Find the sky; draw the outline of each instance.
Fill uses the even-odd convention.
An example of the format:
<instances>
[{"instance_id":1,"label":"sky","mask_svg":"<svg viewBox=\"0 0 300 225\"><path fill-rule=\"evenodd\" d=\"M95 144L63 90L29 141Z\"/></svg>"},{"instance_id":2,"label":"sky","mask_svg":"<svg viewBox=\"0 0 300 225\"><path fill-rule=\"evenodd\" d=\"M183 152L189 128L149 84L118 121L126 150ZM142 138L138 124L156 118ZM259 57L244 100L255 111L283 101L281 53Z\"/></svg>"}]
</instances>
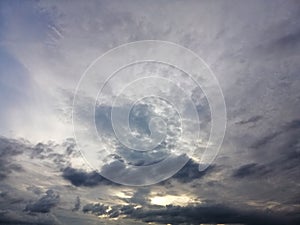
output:
<instances>
[{"instance_id":1,"label":"sky","mask_svg":"<svg viewBox=\"0 0 300 225\"><path fill-rule=\"evenodd\" d=\"M54 0L34 1L0 0L0 224L68 225L125 224L247 224L251 225L268 224L300 224L300 63L300 4L297 0L209 1L132 1L82 1ZM130 64L135 59L144 61Z\"/></svg>"}]
</instances>

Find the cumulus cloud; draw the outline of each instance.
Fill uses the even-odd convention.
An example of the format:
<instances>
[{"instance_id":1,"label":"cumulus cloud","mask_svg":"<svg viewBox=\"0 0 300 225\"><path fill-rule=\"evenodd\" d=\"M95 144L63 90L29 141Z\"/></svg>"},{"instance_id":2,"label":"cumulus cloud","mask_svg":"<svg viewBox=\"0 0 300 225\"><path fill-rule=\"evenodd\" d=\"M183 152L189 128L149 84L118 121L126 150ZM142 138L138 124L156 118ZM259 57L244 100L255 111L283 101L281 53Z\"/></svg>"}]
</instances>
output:
<instances>
[{"instance_id":1,"label":"cumulus cloud","mask_svg":"<svg viewBox=\"0 0 300 225\"><path fill-rule=\"evenodd\" d=\"M99 185L118 185L100 175L99 173L95 171L89 172L83 171L85 170L70 168L72 167L66 167L63 171L62 177L67 180L68 180L75 186L80 186L93 187Z\"/></svg>"},{"instance_id":2,"label":"cumulus cloud","mask_svg":"<svg viewBox=\"0 0 300 225\"><path fill-rule=\"evenodd\" d=\"M191 182L197 180L210 173L213 172L215 166L213 165L212 165L205 170L200 172L199 169L199 164L192 159L190 159L184 166L183 168L179 170L176 174L169 179L162 183L168 182L172 180L176 180L180 182L185 183Z\"/></svg>"},{"instance_id":3,"label":"cumulus cloud","mask_svg":"<svg viewBox=\"0 0 300 225\"><path fill-rule=\"evenodd\" d=\"M58 204L60 200L60 197L58 193L56 193L52 190L48 190L46 193L46 195L41 198L37 201L33 203L28 204L25 209L25 211L31 212L42 213L46 213L50 212L50 210Z\"/></svg>"}]
</instances>

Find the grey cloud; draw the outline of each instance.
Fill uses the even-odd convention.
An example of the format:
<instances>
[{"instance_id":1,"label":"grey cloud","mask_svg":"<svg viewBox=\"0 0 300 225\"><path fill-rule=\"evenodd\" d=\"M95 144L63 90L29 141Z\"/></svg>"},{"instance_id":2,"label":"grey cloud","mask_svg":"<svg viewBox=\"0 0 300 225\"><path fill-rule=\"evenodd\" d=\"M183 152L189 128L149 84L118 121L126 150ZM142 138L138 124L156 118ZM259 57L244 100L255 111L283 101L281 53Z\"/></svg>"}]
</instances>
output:
<instances>
[{"instance_id":1,"label":"grey cloud","mask_svg":"<svg viewBox=\"0 0 300 225\"><path fill-rule=\"evenodd\" d=\"M45 1L38 3L45 6L43 13L59 13L58 23L64 25L62 42L55 42L50 49L36 39L32 41L27 39L33 35L20 32L30 26L30 31L35 30L30 20L28 24L22 22L19 28L16 21L23 21L24 13L12 14L11 19L4 16L3 21L10 22L4 32L7 42L17 44L15 51L17 58L25 62L27 67L35 74L44 71L59 75L52 80L59 84L73 86L78 77L73 76L84 69L91 59L108 49L131 40L139 40L152 38L173 41L192 49L207 61L219 80L226 99L229 118L225 143L232 142L223 146L221 153L227 156L222 163L230 166L241 161L254 163L237 169L236 173L245 178L236 187L236 183L222 178L213 182L222 185L222 190L211 186L209 192L216 192L216 197L208 194L203 190L199 190L199 196L224 200L228 194L233 202L237 197L243 202L261 191L260 201L279 199L279 204L284 204L287 198L297 198L299 194L298 186L299 180L299 135L297 124L280 127L282 123L299 114L299 87L298 83L299 57L299 11L295 10L300 5L295 1L281 1L224 2L212 1L195 2L181 2L161 4L128 2L123 4L121 2L111 3L106 2L93 4L64 2L56 3ZM177 179L185 184L195 179L205 182L192 165L186 172L179 172ZM45 158L51 157L60 168L71 167L66 159L66 155L56 155L52 153L40 153L38 148L36 153ZM243 130L246 126L237 126L241 130L234 130L231 119L236 123L237 114L241 124L249 125L257 119L252 115L264 115L255 128ZM263 182L251 180L248 184L246 178L265 175L259 172L260 167L263 171L271 169L276 176L270 177ZM66 180L81 186L90 186L87 178L72 178L71 172ZM103 184L92 175L92 185ZM8 37L18 37L25 44L15 42ZM43 75L35 77L41 84L47 76ZM46 82L45 86L55 90L55 84ZM152 220L164 219L163 213L157 218L154 212ZM282 87L281 76L285 76L286 89ZM48 26L41 22L43 34ZM147 163L137 160L133 164L142 165ZM103 124L102 127L107 128L109 134L110 124ZM10 157L4 156L4 162L11 161ZM35 122L35 118L27 121L31 125ZM223 173L232 177L231 170ZM99 120L107 121L104 114ZM89 14L95 19L91 20L85 15ZM5 167L3 171L16 171ZM84 172L85 177L89 177L91 174ZM26 7L29 12L34 6ZM43 22L44 18L33 21ZM18 6L19 12L25 8ZM0 161L0 170L4 164ZM60 74L67 74L68 79ZM240 143L247 138L247 143ZM127 211L135 211L132 207ZM69 67L71 70L60 69ZM124 161L125 156L119 158ZM285 184L292 183L291 187ZM270 27L275 29L270 32ZM32 108L32 113L37 108ZM34 129L29 125L29 130ZM283 220L283 224L289 224Z\"/></svg>"},{"instance_id":2,"label":"grey cloud","mask_svg":"<svg viewBox=\"0 0 300 225\"><path fill-rule=\"evenodd\" d=\"M85 213L92 213L96 215L101 215L106 214L106 213L109 208L109 207L99 203L95 203L97 204L88 204L84 206L83 205L82 211Z\"/></svg>"},{"instance_id":3,"label":"grey cloud","mask_svg":"<svg viewBox=\"0 0 300 225\"><path fill-rule=\"evenodd\" d=\"M95 204L89 204L83 207L83 211L86 213L91 213L98 216L103 215L113 218L123 215L129 218L137 219L148 223L152 222L166 224L191 224L212 223L216 224L218 223L235 224L239 223L251 225L273 225L290 224L296 225L299 220L298 216L291 216L279 213L275 214L262 211L236 209L222 205L203 205L177 206L169 205L165 207L161 206L161 207L158 206L150 208L144 207L140 208L136 208L135 205L115 206L109 210L109 207L99 203Z\"/></svg>"},{"instance_id":4,"label":"grey cloud","mask_svg":"<svg viewBox=\"0 0 300 225\"><path fill-rule=\"evenodd\" d=\"M268 214L264 212L254 211L245 211L228 207L221 205L216 205L204 206L198 205L200 206L189 206L185 207L175 206L168 206L164 209L152 210L146 211L141 210L137 210L133 213L133 217L141 219L146 222L170 223L173 224L188 224L211 223L244 223L249 225L286 224L297 224L298 221L297 218L289 218L287 215L283 216L272 214Z\"/></svg>"},{"instance_id":5,"label":"grey cloud","mask_svg":"<svg viewBox=\"0 0 300 225\"><path fill-rule=\"evenodd\" d=\"M107 215L112 218L118 217L120 215L129 215L135 211L134 207L136 206L132 204L124 206L120 205L116 205L111 207L109 207L103 204L97 203L93 204L88 204L83 207L82 211L85 213L90 213L98 216L103 215Z\"/></svg>"},{"instance_id":6,"label":"grey cloud","mask_svg":"<svg viewBox=\"0 0 300 225\"><path fill-rule=\"evenodd\" d=\"M99 185L119 185L102 176L102 175L95 171L88 172L83 170L77 169L71 167L67 167L62 170L62 177L67 180L71 182L75 186L80 186L93 187ZM194 161L191 158L184 166L183 168L179 170L176 174L167 180L160 183L160 185L165 185L171 181L176 180L183 183L187 183L201 178L207 174L212 173L216 166L211 166L206 170L201 172L200 173L198 169L199 165ZM120 164L115 162L106 165L102 168L102 172L112 174L116 171L125 171L117 167L114 166L120 166ZM156 171L150 171L149 169L148 173L156 173ZM123 176L120 174L115 174L116 177ZM144 195L146 193L148 189L143 190ZM136 174L136 176L144 176L141 174ZM136 196L131 200L134 200Z\"/></svg>"},{"instance_id":7,"label":"grey cloud","mask_svg":"<svg viewBox=\"0 0 300 225\"><path fill-rule=\"evenodd\" d=\"M31 212L44 213L49 213L52 208L56 206L59 202L60 200L60 196L52 190L49 190L45 193L47 194L34 203L31 203L26 206L25 211Z\"/></svg>"},{"instance_id":8,"label":"grey cloud","mask_svg":"<svg viewBox=\"0 0 300 225\"><path fill-rule=\"evenodd\" d=\"M274 133L269 134L266 136L258 140L249 147L257 149L265 146L266 145L279 135L282 133L279 131Z\"/></svg>"},{"instance_id":9,"label":"grey cloud","mask_svg":"<svg viewBox=\"0 0 300 225\"><path fill-rule=\"evenodd\" d=\"M296 119L294 120L293 120L288 123L284 126L285 130L289 130L298 129L300 128L300 119Z\"/></svg>"},{"instance_id":10,"label":"grey cloud","mask_svg":"<svg viewBox=\"0 0 300 225\"><path fill-rule=\"evenodd\" d=\"M277 131L274 132L263 137L259 139L254 143L249 147L251 147L257 149L263 147L271 142L280 135L290 132L294 132L294 131L299 129L300 127L300 120L296 119L289 122L282 126L277 128ZM287 140L283 140L283 142L287 142Z\"/></svg>"},{"instance_id":11,"label":"grey cloud","mask_svg":"<svg viewBox=\"0 0 300 225\"><path fill-rule=\"evenodd\" d=\"M237 178L254 177L260 177L265 175L271 172L271 170L267 168L267 167L263 165L259 165L255 163L251 163L251 164L244 165L239 168L233 173L233 177Z\"/></svg>"},{"instance_id":12,"label":"grey cloud","mask_svg":"<svg viewBox=\"0 0 300 225\"><path fill-rule=\"evenodd\" d=\"M255 123L261 120L262 118L263 120L263 116L261 116L257 115L259 116L254 116L249 118L245 120L242 120L236 123L237 124L243 125L246 124L251 123Z\"/></svg>"},{"instance_id":13,"label":"grey cloud","mask_svg":"<svg viewBox=\"0 0 300 225\"><path fill-rule=\"evenodd\" d=\"M298 30L290 32L291 33L286 34L283 36L274 41L274 42L272 45L273 49L274 47L277 48L278 50L285 51L283 50L288 51L286 50L295 51L295 53L298 48L299 50L300 45L300 29L298 29ZM300 17L298 18L299 20L300 18Z\"/></svg>"},{"instance_id":14,"label":"grey cloud","mask_svg":"<svg viewBox=\"0 0 300 225\"><path fill-rule=\"evenodd\" d=\"M24 203L24 196L21 195L17 192L19 191L12 190L10 190L14 188L7 188L9 189L4 191L2 190L1 190L0 195L0 212L2 208L3 209L8 209L11 205L15 205L20 204L20 205ZM1 189L3 189L5 188L1 187Z\"/></svg>"},{"instance_id":15,"label":"grey cloud","mask_svg":"<svg viewBox=\"0 0 300 225\"><path fill-rule=\"evenodd\" d=\"M20 165L15 162L14 161L13 157L22 154L26 149L26 145L25 145L20 141L15 140L2 137L0 137L0 180L2 180L7 177L10 173L14 171L19 172L23 170L21 165Z\"/></svg>"},{"instance_id":16,"label":"grey cloud","mask_svg":"<svg viewBox=\"0 0 300 225\"><path fill-rule=\"evenodd\" d=\"M164 141L154 149L151 151L141 152L143 151L136 151L132 149L126 147L116 139L116 136L112 127L111 115L112 107L110 106L101 104L97 106L95 120L98 131L100 134L106 137L106 139L115 145L114 153L109 156L120 161L125 162L130 165L138 166L142 166L149 165L156 163L164 159L168 156L169 148L172 147L170 142L174 141L174 134L170 133L174 131L168 131L168 141ZM129 123L132 130L137 132L140 136L138 137L141 139L145 137L149 137L150 133L151 133L148 126L150 121L152 117L161 116L153 111L153 106L146 104L136 104L131 110L129 119ZM122 106L115 106L116 110L120 112L124 111L128 108L127 104Z\"/></svg>"},{"instance_id":17,"label":"grey cloud","mask_svg":"<svg viewBox=\"0 0 300 225\"><path fill-rule=\"evenodd\" d=\"M202 171L199 171L199 164L193 160L191 158L184 166L183 168L179 170L176 174L167 180L162 182L162 184L165 184L173 180L176 180L183 183L188 183L201 178L206 175L212 172L215 168L215 166L213 165L209 166L206 170Z\"/></svg>"},{"instance_id":18,"label":"grey cloud","mask_svg":"<svg viewBox=\"0 0 300 225\"><path fill-rule=\"evenodd\" d=\"M57 219L56 217L50 214L39 214L31 215L24 212L19 212L10 210L6 210L4 211L0 211L0 224L3 225L61 225L61 224Z\"/></svg>"},{"instance_id":19,"label":"grey cloud","mask_svg":"<svg viewBox=\"0 0 300 225\"><path fill-rule=\"evenodd\" d=\"M50 141L47 143L37 143L36 145L32 146L29 145L31 150L30 157L33 159L48 160L50 159L57 167L61 169L66 167L70 165L70 162L72 158L76 158L81 157L80 152L76 149L75 140L71 138L67 138L62 144L58 144Z\"/></svg>"},{"instance_id":20,"label":"grey cloud","mask_svg":"<svg viewBox=\"0 0 300 225\"><path fill-rule=\"evenodd\" d=\"M101 184L108 185L118 185L108 180L95 171L89 172L83 171L85 170L75 169L70 167L66 167L62 172L63 172L62 177L67 180L71 182L74 186L80 186L93 187Z\"/></svg>"},{"instance_id":21,"label":"grey cloud","mask_svg":"<svg viewBox=\"0 0 300 225\"><path fill-rule=\"evenodd\" d=\"M139 188L129 200L128 202L132 204L144 205L148 205L150 202L149 197L148 199L148 194L149 194L151 189L148 187L141 187L143 188Z\"/></svg>"},{"instance_id":22,"label":"grey cloud","mask_svg":"<svg viewBox=\"0 0 300 225\"><path fill-rule=\"evenodd\" d=\"M78 195L75 200L74 207L72 210L73 211L78 211L80 209L81 205L80 197Z\"/></svg>"}]
</instances>

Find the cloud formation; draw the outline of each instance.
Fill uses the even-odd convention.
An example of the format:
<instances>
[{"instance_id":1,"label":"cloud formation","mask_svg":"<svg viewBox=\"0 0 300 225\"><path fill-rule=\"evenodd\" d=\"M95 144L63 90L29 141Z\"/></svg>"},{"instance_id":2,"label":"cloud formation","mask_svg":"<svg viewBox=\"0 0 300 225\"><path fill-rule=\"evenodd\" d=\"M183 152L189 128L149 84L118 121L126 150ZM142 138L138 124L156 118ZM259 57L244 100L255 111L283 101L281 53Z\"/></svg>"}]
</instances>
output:
<instances>
[{"instance_id":1,"label":"cloud formation","mask_svg":"<svg viewBox=\"0 0 300 225\"><path fill-rule=\"evenodd\" d=\"M251 211L245 211L228 207L221 205L201 205L187 206L185 207L169 205L165 207L157 207L153 209L138 208L134 205L118 206L111 208L110 207L96 203L98 204L89 204L83 207L83 211L86 213L91 213L100 216L106 216L110 218L114 218L124 214L127 217L141 220L148 223L153 222L161 224L193 224L212 223L217 224L221 223L230 224L242 224L257 225L266 224L270 225L283 224L296 224L300 221L298 217L290 217L286 215L271 214L266 212L261 212L253 210Z\"/></svg>"},{"instance_id":2,"label":"cloud formation","mask_svg":"<svg viewBox=\"0 0 300 225\"><path fill-rule=\"evenodd\" d=\"M42 213L49 213L52 208L56 206L59 202L60 198L59 194L56 193L52 190L47 190L46 193L46 195L41 198L37 201L33 203L28 204L25 209L25 211L31 212Z\"/></svg>"},{"instance_id":3,"label":"cloud formation","mask_svg":"<svg viewBox=\"0 0 300 225\"><path fill-rule=\"evenodd\" d=\"M86 172L82 170L78 169L75 169L70 167L66 167L63 171L62 177L65 179L70 181L73 185L78 186L82 186L91 187L99 185L118 185L100 175L98 172L94 171L90 172Z\"/></svg>"},{"instance_id":4,"label":"cloud formation","mask_svg":"<svg viewBox=\"0 0 300 225\"><path fill-rule=\"evenodd\" d=\"M299 105L300 93L299 70L299 32L300 8L298 2L291 0L260 1L256 0L247 2L231 1L144 2L78 1L4 1L0 1L0 134L5 136L0 138L0 224L62 224L90 224L102 222L109 224L144 224L149 222L179 224L222 223L275 224L299 224L300 140ZM225 97L228 115L228 124L223 146L213 165L203 172L198 172L197 159L193 158L174 176L166 181L142 189L117 185L95 172L89 170L80 157L75 145L68 137L73 137L71 114L73 92L82 73L93 60L112 48L124 43L145 39L172 41L191 49L205 60L217 77ZM137 166L148 165L162 160L168 152L156 152L148 155L136 154L120 145L115 145L110 156L113 162L103 162L102 170L122 177L123 168L113 161L124 162ZM102 104L96 110L96 126L110 142L113 133L109 118L112 105ZM209 110L203 96L190 88L186 88L194 99L198 101L197 108L203 131L209 130ZM153 205L150 198L157 197L163 200L169 196L187 197L194 204L182 205L173 203L167 207ZM136 106L143 114L131 118L135 130L149 135L148 118L142 105ZM91 219L94 214L121 219L117 221L95 218ZM163 143L157 150L161 150L175 143L171 141ZM86 116L86 108L82 107L82 117ZM160 175L159 171L151 170L152 175ZM105 75L99 73L99 83ZM89 89L85 95L89 101Z\"/></svg>"}]
</instances>

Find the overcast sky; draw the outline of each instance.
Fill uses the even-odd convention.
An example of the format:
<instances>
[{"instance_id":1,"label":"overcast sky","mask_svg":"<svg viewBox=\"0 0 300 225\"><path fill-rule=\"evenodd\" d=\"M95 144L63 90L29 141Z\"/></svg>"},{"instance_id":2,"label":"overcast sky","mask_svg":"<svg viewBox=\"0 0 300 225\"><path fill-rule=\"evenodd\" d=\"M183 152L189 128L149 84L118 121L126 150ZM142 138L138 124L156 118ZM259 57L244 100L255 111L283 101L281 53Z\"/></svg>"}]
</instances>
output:
<instances>
[{"instance_id":1,"label":"overcast sky","mask_svg":"<svg viewBox=\"0 0 300 225\"><path fill-rule=\"evenodd\" d=\"M1 0L0 8L0 224L75 224L282 224L300 224L300 63L300 2L295 0L211 1L49 1L17 1ZM191 149L198 149L200 153L206 142L194 138L195 125L192 110L187 99L192 99L201 123L201 136L205 141L212 125L212 109L205 93L191 85L184 72L166 65L160 65L159 69L145 64L123 72L105 88L102 102L96 102L94 122L101 140L96 151L91 153L86 145L79 146L74 135L72 116L73 99L79 80L93 61L111 49L123 44L144 40L160 40L174 43L189 49L201 57L217 79L224 98L226 109L226 133L218 155L204 171L199 171L200 156L190 154ZM152 84L157 93L163 89L172 101L157 100L150 98L137 102L129 119L133 130L141 135L135 144L139 146L147 141L149 136L159 138L160 133L153 133L149 124L152 116L167 120L166 139L156 148L148 153L138 152L117 141L114 127L109 116L114 110L121 115L126 112L132 92L137 95L145 93L144 84ZM104 82L106 76L102 70L97 79L87 81L84 92L78 101L76 114L80 127L85 127L90 115L86 113L89 103L95 100L93 85ZM147 174L139 171L130 176L126 172L117 174L125 169L154 165L170 156L173 163L169 164L170 168L179 167L174 173L164 176L160 170L149 170ZM130 79L139 79L146 72L156 72L180 85L181 89L166 85L162 82L146 81L133 85ZM172 107L183 107L186 116L183 120L189 122L187 135L180 137L180 116ZM129 82L133 89L113 106L111 98L119 93ZM80 153L85 151L96 168L92 168ZM179 54L169 57L184 61ZM101 149L108 149L110 154L104 156ZM152 185L126 185L141 182ZM92 143L89 137L82 136L87 143ZM159 122L152 127L161 129ZM119 132L125 138L130 134ZM113 182L107 176L111 177L120 182Z\"/></svg>"}]
</instances>

